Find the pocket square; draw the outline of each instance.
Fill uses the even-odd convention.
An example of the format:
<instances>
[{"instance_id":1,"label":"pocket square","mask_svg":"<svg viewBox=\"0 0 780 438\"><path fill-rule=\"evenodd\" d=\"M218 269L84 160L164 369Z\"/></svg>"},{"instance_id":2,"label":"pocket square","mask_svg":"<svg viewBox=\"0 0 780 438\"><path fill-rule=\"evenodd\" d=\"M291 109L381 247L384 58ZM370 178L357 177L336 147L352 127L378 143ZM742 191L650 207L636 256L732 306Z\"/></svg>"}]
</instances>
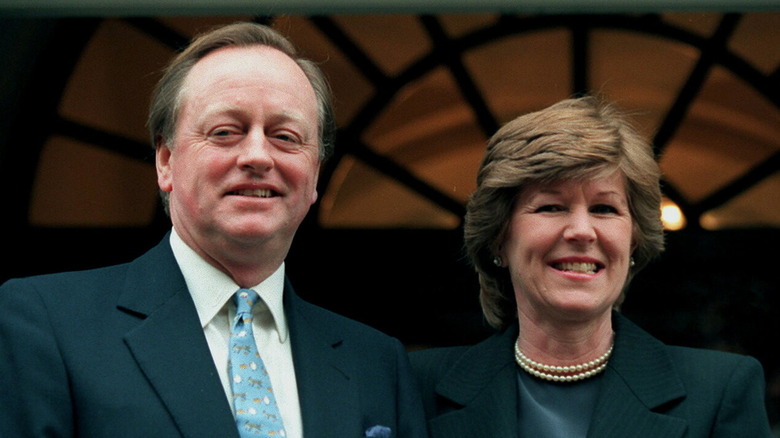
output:
<instances>
[{"instance_id":1,"label":"pocket square","mask_svg":"<svg viewBox=\"0 0 780 438\"><path fill-rule=\"evenodd\" d=\"M376 425L369 428L365 431L365 437L370 438L391 438L391 430L389 427L378 425Z\"/></svg>"}]
</instances>

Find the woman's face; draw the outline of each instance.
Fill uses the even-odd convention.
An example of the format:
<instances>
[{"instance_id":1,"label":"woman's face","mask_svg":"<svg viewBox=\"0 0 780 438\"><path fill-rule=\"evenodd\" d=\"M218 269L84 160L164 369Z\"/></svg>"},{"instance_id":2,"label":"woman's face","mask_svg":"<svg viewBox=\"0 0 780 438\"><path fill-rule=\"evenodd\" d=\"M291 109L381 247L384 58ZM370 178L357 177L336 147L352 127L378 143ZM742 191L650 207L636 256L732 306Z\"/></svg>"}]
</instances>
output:
<instances>
[{"instance_id":1,"label":"woman's face","mask_svg":"<svg viewBox=\"0 0 780 438\"><path fill-rule=\"evenodd\" d=\"M549 185L537 185L526 188L519 194L499 253L509 270L517 302L519 315L537 320L586 321L608 314L621 293L627 277L632 246L632 224L624 178L621 173L617 172L611 176L585 181L566 180Z\"/></svg>"}]
</instances>

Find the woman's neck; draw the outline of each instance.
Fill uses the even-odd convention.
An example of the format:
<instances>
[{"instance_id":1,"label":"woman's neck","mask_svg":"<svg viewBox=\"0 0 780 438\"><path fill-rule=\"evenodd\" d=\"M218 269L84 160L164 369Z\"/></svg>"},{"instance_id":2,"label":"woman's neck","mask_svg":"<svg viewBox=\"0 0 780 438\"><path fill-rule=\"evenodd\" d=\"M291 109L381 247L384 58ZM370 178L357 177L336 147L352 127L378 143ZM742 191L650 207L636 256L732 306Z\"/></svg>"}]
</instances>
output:
<instances>
[{"instance_id":1,"label":"woman's neck","mask_svg":"<svg viewBox=\"0 0 780 438\"><path fill-rule=\"evenodd\" d=\"M550 365L564 366L578 364L596 359L609 350L613 343L613 333L610 313L595 320L567 322L543 320L520 314L519 321L520 329L517 344L524 355L535 361Z\"/></svg>"}]
</instances>

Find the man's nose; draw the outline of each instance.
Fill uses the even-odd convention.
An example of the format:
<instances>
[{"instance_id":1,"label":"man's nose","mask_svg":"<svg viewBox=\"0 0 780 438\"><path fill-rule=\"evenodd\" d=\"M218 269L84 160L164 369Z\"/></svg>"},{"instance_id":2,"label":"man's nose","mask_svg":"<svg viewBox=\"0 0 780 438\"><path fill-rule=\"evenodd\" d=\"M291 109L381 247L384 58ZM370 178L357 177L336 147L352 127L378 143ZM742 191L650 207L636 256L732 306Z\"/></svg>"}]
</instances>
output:
<instances>
[{"instance_id":1,"label":"man's nose","mask_svg":"<svg viewBox=\"0 0 780 438\"><path fill-rule=\"evenodd\" d=\"M262 130L252 130L242 142L238 158L238 165L240 168L257 172L264 172L269 170L274 167L273 149L273 145Z\"/></svg>"}]
</instances>

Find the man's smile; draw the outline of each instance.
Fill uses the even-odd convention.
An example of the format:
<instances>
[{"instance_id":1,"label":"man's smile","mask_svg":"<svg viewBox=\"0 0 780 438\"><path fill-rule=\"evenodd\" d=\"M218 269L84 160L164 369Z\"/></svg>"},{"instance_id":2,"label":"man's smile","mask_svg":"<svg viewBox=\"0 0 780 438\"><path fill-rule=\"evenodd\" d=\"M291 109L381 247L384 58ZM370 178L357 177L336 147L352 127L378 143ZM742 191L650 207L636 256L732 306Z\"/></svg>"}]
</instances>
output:
<instances>
[{"instance_id":1,"label":"man's smile","mask_svg":"<svg viewBox=\"0 0 780 438\"><path fill-rule=\"evenodd\" d=\"M234 196L248 196L253 197L268 198L276 196L279 194L269 189L242 189L228 192L227 195Z\"/></svg>"}]
</instances>

